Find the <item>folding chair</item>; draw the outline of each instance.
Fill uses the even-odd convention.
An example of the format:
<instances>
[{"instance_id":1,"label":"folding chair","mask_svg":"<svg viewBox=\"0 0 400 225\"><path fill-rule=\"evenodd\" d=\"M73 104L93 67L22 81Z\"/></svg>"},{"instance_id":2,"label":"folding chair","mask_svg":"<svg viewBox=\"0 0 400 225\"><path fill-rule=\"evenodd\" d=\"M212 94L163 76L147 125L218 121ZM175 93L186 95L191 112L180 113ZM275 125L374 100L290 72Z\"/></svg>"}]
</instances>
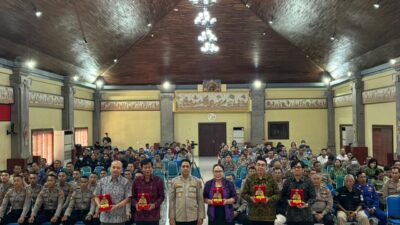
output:
<instances>
[{"instance_id":1,"label":"folding chair","mask_svg":"<svg viewBox=\"0 0 400 225\"><path fill-rule=\"evenodd\" d=\"M387 223L389 224L396 225L400 224L400 195L392 195L387 197L387 208L388 218Z\"/></svg>"}]
</instances>

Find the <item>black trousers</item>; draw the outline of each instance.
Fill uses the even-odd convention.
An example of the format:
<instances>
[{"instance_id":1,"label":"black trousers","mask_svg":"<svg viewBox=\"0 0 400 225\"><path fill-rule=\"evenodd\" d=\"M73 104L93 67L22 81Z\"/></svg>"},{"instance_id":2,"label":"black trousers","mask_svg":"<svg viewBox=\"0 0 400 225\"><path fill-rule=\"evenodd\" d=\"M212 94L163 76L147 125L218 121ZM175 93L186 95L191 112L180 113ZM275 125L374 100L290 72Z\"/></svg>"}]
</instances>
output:
<instances>
[{"instance_id":1,"label":"black trousers","mask_svg":"<svg viewBox=\"0 0 400 225\"><path fill-rule=\"evenodd\" d=\"M253 221L249 220L247 224L250 225L274 225L274 222L272 221Z\"/></svg>"},{"instance_id":2,"label":"black trousers","mask_svg":"<svg viewBox=\"0 0 400 225\"><path fill-rule=\"evenodd\" d=\"M238 224L247 225L249 221L248 219L248 215L247 217L246 213L243 212L241 213L236 217L235 218L236 223Z\"/></svg>"},{"instance_id":3,"label":"black trousers","mask_svg":"<svg viewBox=\"0 0 400 225\"><path fill-rule=\"evenodd\" d=\"M334 225L334 217L331 213L327 213L329 214L324 215L323 219L321 220L323 220L323 224L326 225ZM317 222L315 219L314 217L314 222Z\"/></svg>"},{"instance_id":4,"label":"black trousers","mask_svg":"<svg viewBox=\"0 0 400 225\"><path fill-rule=\"evenodd\" d=\"M37 215L33 223L35 225L40 225L45 222L49 222L54 215L55 214L55 210L41 210ZM52 225L56 225L60 224L60 216L59 219L55 222L57 223L51 223Z\"/></svg>"},{"instance_id":5,"label":"black trousers","mask_svg":"<svg viewBox=\"0 0 400 225\"><path fill-rule=\"evenodd\" d=\"M135 224L138 225L159 225L159 221L136 221Z\"/></svg>"},{"instance_id":6,"label":"black trousers","mask_svg":"<svg viewBox=\"0 0 400 225\"><path fill-rule=\"evenodd\" d=\"M197 221L192 221L190 222L176 222L176 225L197 225Z\"/></svg>"},{"instance_id":7,"label":"black trousers","mask_svg":"<svg viewBox=\"0 0 400 225\"><path fill-rule=\"evenodd\" d=\"M287 222L287 225L314 225L314 223L312 222Z\"/></svg>"},{"instance_id":8,"label":"black trousers","mask_svg":"<svg viewBox=\"0 0 400 225\"><path fill-rule=\"evenodd\" d=\"M5 225L9 223L17 223L17 222L21 215L23 210L21 209L15 209L17 210L12 210L6 215L4 217L0 224L1 225ZM28 221L26 217L24 222Z\"/></svg>"},{"instance_id":9,"label":"black trousers","mask_svg":"<svg viewBox=\"0 0 400 225\"><path fill-rule=\"evenodd\" d=\"M85 225L99 225L100 223L99 219L98 218L94 219L93 216L91 220L86 220L86 217L89 212L89 210L75 210L73 211L72 211L70 216L69 216L67 221L62 224L67 225L73 225L78 221L83 221Z\"/></svg>"}]
</instances>

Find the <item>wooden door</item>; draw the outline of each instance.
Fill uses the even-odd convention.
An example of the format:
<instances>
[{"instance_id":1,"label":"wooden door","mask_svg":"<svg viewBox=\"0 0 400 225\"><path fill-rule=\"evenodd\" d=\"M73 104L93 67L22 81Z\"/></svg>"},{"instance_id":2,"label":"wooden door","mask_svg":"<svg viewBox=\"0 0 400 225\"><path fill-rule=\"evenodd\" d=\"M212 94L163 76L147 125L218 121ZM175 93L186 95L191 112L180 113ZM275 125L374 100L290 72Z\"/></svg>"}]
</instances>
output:
<instances>
[{"instance_id":1,"label":"wooden door","mask_svg":"<svg viewBox=\"0 0 400 225\"><path fill-rule=\"evenodd\" d=\"M199 123L198 127L199 141L198 139L199 147L199 156L217 156L219 150L221 145L221 143L226 143L226 123Z\"/></svg>"},{"instance_id":2,"label":"wooden door","mask_svg":"<svg viewBox=\"0 0 400 225\"><path fill-rule=\"evenodd\" d=\"M379 164L381 165L385 165L392 164L393 162L393 126L377 125L373 125L372 129L373 129L372 135L373 149L373 157L377 159Z\"/></svg>"}]
</instances>

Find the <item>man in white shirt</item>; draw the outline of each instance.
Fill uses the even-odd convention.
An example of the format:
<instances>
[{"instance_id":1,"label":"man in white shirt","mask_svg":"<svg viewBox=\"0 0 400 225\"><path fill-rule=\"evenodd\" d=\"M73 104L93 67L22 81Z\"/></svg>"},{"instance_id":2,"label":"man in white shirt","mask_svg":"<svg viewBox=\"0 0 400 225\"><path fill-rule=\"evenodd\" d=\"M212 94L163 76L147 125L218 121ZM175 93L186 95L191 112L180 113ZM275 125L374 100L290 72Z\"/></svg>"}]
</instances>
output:
<instances>
[{"instance_id":1,"label":"man in white shirt","mask_svg":"<svg viewBox=\"0 0 400 225\"><path fill-rule=\"evenodd\" d=\"M319 161L322 165L326 164L326 163L328 160L328 155L326 153L326 149L322 149L321 151L321 155L317 157L317 161Z\"/></svg>"},{"instance_id":2,"label":"man in white shirt","mask_svg":"<svg viewBox=\"0 0 400 225\"><path fill-rule=\"evenodd\" d=\"M341 160L342 162L347 161L349 160L348 156L347 156L344 148L341 148L340 151L340 153L337 157L337 159Z\"/></svg>"}]
</instances>

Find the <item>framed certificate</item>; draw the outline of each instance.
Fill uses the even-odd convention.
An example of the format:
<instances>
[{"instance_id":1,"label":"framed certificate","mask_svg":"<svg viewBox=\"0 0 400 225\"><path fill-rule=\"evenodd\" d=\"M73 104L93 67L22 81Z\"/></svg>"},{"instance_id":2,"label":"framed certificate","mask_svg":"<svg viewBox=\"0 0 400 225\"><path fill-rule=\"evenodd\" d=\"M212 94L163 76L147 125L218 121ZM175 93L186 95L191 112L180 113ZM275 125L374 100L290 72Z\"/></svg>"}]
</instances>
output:
<instances>
[{"instance_id":1,"label":"framed certificate","mask_svg":"<svg viewBox=\"0 0 400 225\"><path fill-rule=\"evenodd\" d=\"M100 200L100 204L99 211L103 212L106 211L110 211L112 207L112 202L111 195L109 194L101 194L103 195L98 195L98 196Z\"/></svg>"},{"instance_id":2,"label":"framed certificate","mask_svg":"<svg viewBox=\"0 0 400 225\"><path fill-rule=\"evenodd\" d=\"M254 188L255 197L255 201L258 203L265 203L267 199L266 194L266 185L255 185Z\"/></svg>"}]
</instances>

